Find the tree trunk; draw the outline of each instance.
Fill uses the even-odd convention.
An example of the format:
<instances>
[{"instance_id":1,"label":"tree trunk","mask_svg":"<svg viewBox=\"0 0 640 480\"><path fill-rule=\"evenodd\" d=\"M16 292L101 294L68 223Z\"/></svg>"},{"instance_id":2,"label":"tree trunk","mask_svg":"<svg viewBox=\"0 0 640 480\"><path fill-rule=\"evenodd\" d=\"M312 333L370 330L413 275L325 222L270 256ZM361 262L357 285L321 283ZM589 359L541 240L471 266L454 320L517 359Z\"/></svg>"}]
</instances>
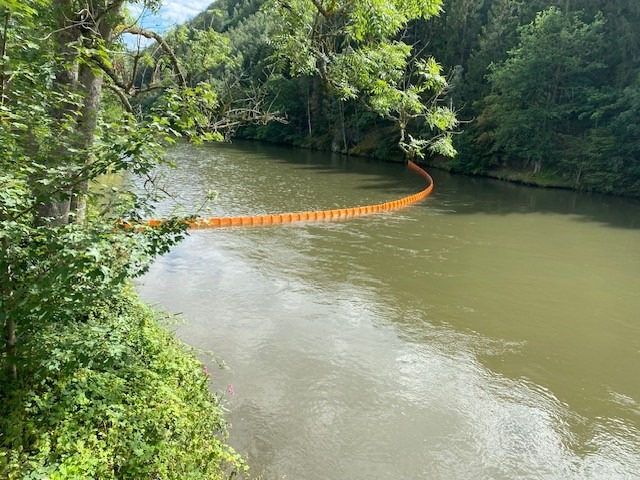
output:
<instances>
[{"instance_id":1,"label":"tree trunk","mask_svg":"<svg viewBox=\"0 0 640 480\"><path fill-rule=\"evenodd\" d=\"M580 166L578 170L578 171L575 182L575 188L578 188L579 186L582 174L582 167Z\"/></svg>"},{"instance_id":2,"label":"tree trunk","mask_svg":"<svg viewBox=\"0 0 640 480\"><path fill-rule=\"evenodd\" d=\"M77 54L75 48L70 45L77 40L80 35L74 20L73 6L71 0L55 0L53 6L56 11L59 29L56 40L57 44L56 52L59 58L59 67L56 72L54 81L58 91L65 96L76 92L78 87L78 71ZM36 177L33 186L35 195L40 198L47 197L36 208L37 215L35 219L36 225L58 226L68 224L71 204L71 189L54 192L41 190ZM70 118L76 115L76 108L72 101L68 102L63 102L50 114L62 125ZM62 159L67 157L70 139L65 143L60 143L53 157L46 160L52 165L59 165ZM60 139L66 139L67 132L59 131Z\"/></svg>"},{"instance_id":3,"label":"tree trunk","mask_svg":"<svg viewBox=\"0 0 640 480\"><path fill-rule=\"evenodd\" d=\"M311 109L311 86L307 84L307 115L308 131L309 137L312 137L312 130Z\"/></svg>"},{"instance_id":4,"label":"tree trunk","mask_svg":"<svg viewBox=\"0 0 640 480\"><path fill-rule=\"evenodd\" d=\"M83 95L83 103L78 116L77 129L76 148L85 154L83 161L88 166L93 160L91 150L94 143L103 84L103 72L93 66L85 63L78 67L76 62L69 62L56 78L61 89L68 88L78 91ZM91 13L89 17L97 22L87 29L83 22L79 21L71 8L70 0L56 0L60 10L60 26L59 49L63 57L73 58L76 53L74 49L67 46L73 41L89 38L89 44L92 37L96 37L106 43L110 42L114 26L118 21L123 0L87 6ZM69 199L61 205L45 205L43 209L47 209L58 216L50 215L50 217L59 218L59 223L68 223L72 214L76 222L80 222L84 219L86 211L86 196L88 192L88 180L80 180L69 192Z\"/></svg>"},{"instance_id":5,"label":"tree trunk","mask_svg":"<svg viewBox=\"0 0 640 480\"><path fill-rule=\"evenodd\" d=\"M98 71L86 65L81 65L79 76L79 81L85 97L78 123L78 131L80 135L79 143L82 150L86 152L86 162L91 162L93 159L90 151L94 144L99 109L103 83L103 75L101 71ZM75 215L75 221L80 222L84 219L86 208L86 195L88 191L88 180L83 180L74 188L72 196L70 200L70 212Z\"/></svg>"},{"instance_id":6,"label":"tree trunk","mask_svg":"<svg viewBox=\"0 0 640 480\"><path fill-rule=\"evenodd\" d=\"M36 206L37 215L35 220L35 224L41 226L45 225L50 226L61 226L69 223L70 203L71 192L64 192L69 197L59 201L48 201L41 203Z\"/></svg>"},{"instance_id":7,"label":"tree trunk","mask_svg":"<svg viewBox=\"0 0 640 480\"><path fill-rule=\"evenodd\" d=\"M347 154L348 146L346 136L344 106L343 101L339 101L339 108L341 128L341 133L343 145L343 152Z\"/></svg>"},{"instance_id":8,"label":"tree trunk","mask_svg":"<svg viewBox=\"0 0 640 480\"><path fill-rule=\"evenodd\" d=\"M3 310L0 314L4 317L6 368L9 379L17 379L17 370L15 361L17 344L16 323L12 308L13 296L13 292L11 288L12 283L12 274L10 265L8 259L9 241L6 237L2 239L1 245L2 251L1 250L0 264L2 268L0 280L2 287L1 295L2 295Z\"/></svg>"}]
</instances>

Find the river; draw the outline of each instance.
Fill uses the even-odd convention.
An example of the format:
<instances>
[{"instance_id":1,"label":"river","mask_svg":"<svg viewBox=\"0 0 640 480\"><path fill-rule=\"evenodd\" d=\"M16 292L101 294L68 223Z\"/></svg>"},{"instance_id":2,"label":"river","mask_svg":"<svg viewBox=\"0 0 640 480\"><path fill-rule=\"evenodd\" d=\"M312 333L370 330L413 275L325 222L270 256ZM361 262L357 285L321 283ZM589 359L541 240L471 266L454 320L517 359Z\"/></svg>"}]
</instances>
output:
<instances>
[{"instance_id":1,"label":"river","mask_svg":"<svg viewBox=\"0 0 640 480\"><path fill-rule=\"evenodd\" d=\"M194 347L215 352L216 360L203 356L213 373L213 388L223 394L229 410L230 442L248 461L254 478L307 480L334 479L640 479L640 202L635 200L529 187L432 171L436 187L431 197L403 210L338 221L196 231L154 265L138 286L144 299L185 316L176 334ZM242 215L336 208L385 202L422 190L425 180L400 165L251 143L197 147L180 144L169 153L177 165L169 183L189 209L200 203L208 188L218 191L218 199L202 213L208 215ZM217 361L225 362L227 369L215 369Z\"/></svg>"}]
</instances>

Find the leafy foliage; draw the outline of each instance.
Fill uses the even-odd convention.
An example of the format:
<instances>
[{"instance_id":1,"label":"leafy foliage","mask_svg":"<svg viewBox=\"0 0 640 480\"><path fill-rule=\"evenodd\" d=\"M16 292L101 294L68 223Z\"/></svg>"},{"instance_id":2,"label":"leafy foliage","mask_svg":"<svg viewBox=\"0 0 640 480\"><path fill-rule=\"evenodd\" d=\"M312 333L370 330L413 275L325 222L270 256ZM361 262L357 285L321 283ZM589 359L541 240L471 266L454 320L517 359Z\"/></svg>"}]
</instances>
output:
<instances>
[{"instance_id":1,"label":"leafy foliage","mask_svg":"<svg viewBox=\"0 0 640 480\"><path fill-rule=\"evenodd\" d=\"M287 64L292 75L318 75L343 100L357 100L369 109L395 124L399 131L399 145L408 158L420 156L426 147L439 154L452 155L454 151L448 132L457 124L453 110L437 106L438 99L447 90L447 81L441 73L441 68L432 58L418 59L412 56L412 47L403 41L395 38L410 21L432 17L440 12L442 2L438 0L420 1L409 0L381 1L329 1L297 0L293 2L274 0L267 7L283 18L284 25L280 33L273 37L280 56ZM426 118L430 135L416 140L407 133L408 123Z\"/></svg>"},{"instance_id":2,"label":"leafy foliage","mask_svg":"<svg viewBox=\"0 0 640 480\"><path fill-rule=\"evenodd\" d=\"M178 60L161 38L135 26L122 26L122 0L101 2L30 0L23 2L4 1L0 6L0 142L5 147L0 162L0 322L6 333L0 378L0 477L9 478L223 478L223 470L240 468L239 459L213 432L223 433L220 408L208 392L201 366L157 326L151 314L124 295L128 280L144 272L156 256L165 252L185 235L184 219L172 218L152 229L139 221L158 198L153 194L100 185L103 174L149 179L162 159L164 147L180 135L216 139L208 123L218 97L208 85L187 87ZM125 30L158 39L164 52L156 57L125 54L119 39ZM166 109L134 116L131 99L159 92ZM151 83L136 83L141 64L154 69ZM144 3L156 9L157 1Z\"/></svg>"},{"instance_id":3,"label":"leafy foliage","mask_svg":"<svg viewBox=\"0 0 640 480\"><path fill-rule=\"evenodd\" d=\"M640 3L634 0L573 0L446 0L415 5L410 2L268 1L264 10L259 10L260 0L220 0L193 21L192 28L212 28L226 36L240 61L231 68L240 76L266 82L266 97L275 110L286 113L289 123L249 126L239 134L270 141L388 157L431 153L429 160L447 168L470 173L514 176L553 185L638 195L638 137L629 132L638 119L634 101L640 63ZM437 66L437 75L447 82L424 90L424 63ZM456 129L452 116L454 108L462 124L457 136L446 133ZM441 161L437 156L453 154L452 142L459 154L451 161ZM240 88L255 88L248 82Z\"/></svg>"},{"instance_id":4,"label":"leafy foliage","mask_svg":"<svg viewBox=\"0 0 640 480\"><path fill-rule=\"evenodd\" d=\"M90 142L81 130L85 96L54 80L61 65L54 47L19 15L5 12L5 56L11 69L4 69L3 103L0 112L0 142L6 147L0 162L0 238L2 245L0 252L0 322L21 329L53 317L59 320L72 318L97 299L119 289L125 280L143 272L153 257L165 251L182 237L185 227L178 221L169 222L160 229L125 229L118 226L123 219L137 220L149 198L128 193L116 201L110 201L108 211L99 209L101 193L90 194L96 208L81 221L73 221L79 212L69 211L69 206L82 185L107 173L148 174L161 156L160 139L170 140L171 129L156 122L136 123L131 116L122 111L119 123L106 123L102 118L96 119L97 130L89 132ZM28 18L34 24L49 25L48 19L34 14ZM118 192L109 191L110 199L115 200ZM53 208L64 204L66 209Z\"/></svg>"},{"instance_id":5,"label":"leafy foliage","mask_svg":"<svg viewBox=\"0 0 640 480\"><path fill-rule=\"evenodd\" d=\"M30 478L93 478L110 479L143 478L183 479L187 478L218 479L245 468L237 455L224 444L225 428L220 400L208 391L208 375L194 355L158 323L157 314L138 303L129 292L95 303L84 312L83 321L47 322L30 331L22 347L22 378L19 383L0 382L0 476L7 479Z\"/></svg>"},{"instance_id":6,"label":"leafy foliage","mask_svg":"<svg viewBox=\"0 0 640 480\"><path fill-rule=\"evenodd\" d=\"M539 14L533 23L522 28L518 47L510 52L509 58L504 62L494 66L489 77L495 91L485 100L488 106L487 114L491 116L496 128L491 132L494 144L491 149L501 152L503 158L523 158L539 166L546 161L551 161L561 155L560 147L561 137L572 136L580 113L595 87L595 76L606 66L599 61L603 44L602 32L603 20L600 16L589 24L585 24L575 16L567 16L558 9L552 8Z\"/></svg>"}]
</instances>

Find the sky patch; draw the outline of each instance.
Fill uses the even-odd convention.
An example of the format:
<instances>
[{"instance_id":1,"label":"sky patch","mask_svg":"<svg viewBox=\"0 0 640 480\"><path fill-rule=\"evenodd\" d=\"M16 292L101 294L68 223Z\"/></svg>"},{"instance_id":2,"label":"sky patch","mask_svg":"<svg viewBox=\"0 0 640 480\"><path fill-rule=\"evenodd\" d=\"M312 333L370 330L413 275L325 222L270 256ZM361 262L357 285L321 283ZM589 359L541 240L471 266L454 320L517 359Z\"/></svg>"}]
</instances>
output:
<instances>
[{"instance_id":1,"label":"sky patch","mask_svg":"<svg viewBox=\"0 0 640 480\"><path fill-rule=\"evenodd\" d=\"M139 26L146 29L154 31L160 34L164 34L172 28L189 20L206 9L214 0L165 0L159 11L155 13L141 5L135 4L127 4L127 8L131 16L136 19ZM135 48L138 43L143 47L154 41L131 35L125 35L125 44L130 48Z\"/></svg>"}]
</instances>

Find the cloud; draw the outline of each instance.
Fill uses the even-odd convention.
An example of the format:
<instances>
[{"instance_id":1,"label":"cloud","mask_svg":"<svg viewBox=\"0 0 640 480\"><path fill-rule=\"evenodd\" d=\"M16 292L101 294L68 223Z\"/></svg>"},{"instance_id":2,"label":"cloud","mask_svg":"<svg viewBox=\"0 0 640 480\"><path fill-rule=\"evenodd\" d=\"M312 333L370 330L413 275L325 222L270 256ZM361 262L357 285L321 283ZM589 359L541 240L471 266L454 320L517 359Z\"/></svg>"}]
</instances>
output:
<instances>
[{"instance_id":1,"label":"cloud","mask_svg":"<svg viewBox=\"0 0 640 480\"><path fill-rule=\"evenodd\" d=\"M160 16L164 19L169 22L181 23L195 16L199 13L203 11L212 3L211 0L167 0L160 10Z\"/></svg>"},{"instance_id":2,"label":"cloud","mask_svg":"<svg viewBox=\"0 0 640 480\"><path fill-rule=\"evenodd\" d=\"M139 5L129 5L129 10L134 18L139 18L140 24L146 28L159 28L164 31L178 24L183 23L206 9L212 2L212 0L165 0L159 11L155 14Z\"/></svg>"},{"instance_id":3,"label":"cloud","mask_svg":"<svg viewBox=\"0 0 640 480\"><path fill-rule=\"evenodd\" d=\"M166 32L176 25L183 23L205 10L211 4L213 0L165 0L158 13L154 13L138 4L128 4L127 7L132 17L137 20L138 25L142 27L162 34ZM141 46L145 46L153 42L147 39L126 35L125 42L130 48L134 48L139 41Z\"/></svg>"}]
</instances>

